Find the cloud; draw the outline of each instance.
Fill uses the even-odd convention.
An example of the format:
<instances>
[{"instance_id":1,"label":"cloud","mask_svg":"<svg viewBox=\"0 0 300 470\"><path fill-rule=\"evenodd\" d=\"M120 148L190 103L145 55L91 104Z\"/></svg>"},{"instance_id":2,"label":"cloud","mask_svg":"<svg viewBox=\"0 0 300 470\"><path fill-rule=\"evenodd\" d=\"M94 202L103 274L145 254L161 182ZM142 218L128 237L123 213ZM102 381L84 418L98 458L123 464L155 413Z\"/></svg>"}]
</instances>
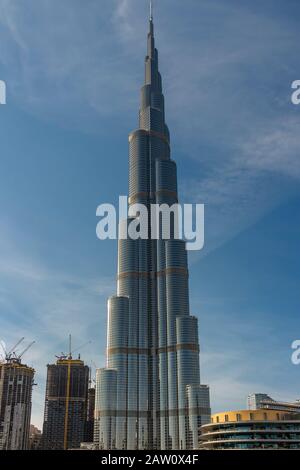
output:
<instances>
[{"instance_id":1,"label":"cloud","mask_svg":"<svg viewBox=\"0 0 300 470\"><path fill-rule=\"evenodd\" d=\"M0 339L4 340L8 348L17 342L19 338L25 336L24 346L34 339L36 342L24 357L24 361L35 368L36 372L35 380L39 386L34 387L32 422L41 426L44 402L46 375L46 364L55 362L55 355L68 348L68 334L72 333L75 348L90 340L92 344L86 346L82 353L82 357L90 367L92 362L100 366L105 365L105 335L103 326L106 322L106 299L115 289L115 283L113 279L102 277L97 279L83 278L69 273L55 272L48 268L46 264L41 264L34 258L34 254L22 255L11 240L5 240L2 233L0 248L1 259L0 280Z\"/></svg>"},{"instance_id":2,"label":"cloud","mask_svg":"<svg viewBox=\"0 0 300 470\"><path fill-rule=\"evenodd\" d=\"M47 119L57 120L63 125L76 128L80 125L75 119L89 118L89 113L95 113L99 116L113 116L118 109L120 113L131 100L129 90L133 93L134 85L129 74L120 74L125 62L124 51L118 51L120 44L116 34L111 38L116 27L114 15L122 13L120 2L101 2L89 0L88 5L78 0L61 2L54 9L52 0L42 0L37 3L31 0L24 4L13 0L8 2L4 0L0 7L0 37L4 51L1 60L7 75L8 91L12 99L28 112ZM88 119L87 131L92 119ZM114 87L110 86L113 78Z\"/></svg>"},{"instance_id":3,"label":"cloud","mask_svg":"<svg viewBox=\"0 0 300 470\"><path fill-rule=\"evenodd\" d=\"M167 0L159 4L155 25L166 98L167 119L171 129L173 155L179 166L197 168L179 178L182 198L187 202L203 202L206 206L207 249L212 250L252 224L294 192L299 180L299 147L298 118L289 98L291 81L299 77L294 51L298 38L298 22L269 12L255 2L250 5L229 1L176 2ZM138 90L143 80L143 59L146 49L146 3L136 0L62 0L54 6L52 0L26 1L2 0L0 4L0 19L1 65L8 87L8 94L15 106L57 125L110 135L129 130L137 115ZM66 348L67 335L71 329L78 344L94 337L97 353L97 365L104 360L100 336L104 331L106 296L115 290L114 280L104 278L86 279L68 272L64 273L53 271L43 262L37 261L33 253L21 254L9 238L1 240L0 291L0 335L10 344L21 336L38 341L25 358L37 368L38 386L35 391L33 421L40 424L46 370L45 364L54 360L54 354ZM221 390L215 400L220 407L225 405L221 397L235 389L235 399L249 392L251 383L228 366L233 359L229 350L222 367L233 379L219 375L213 364L219 357L211 356L210 363L212 388ZM85 358L95 360L95 356L86 351ZM253 388L261 386L252 383Z\"/></svg>"},{"instance_id":4,"label":"cloud","mask_svg":"<svg viewBox=\"0 0 300 470\"><path fill-rule=\"evenodd\" d=\"M299 121L298 116L285 116L279 119L274 123L269 123L262 129L256 130L248 141L241 142L240 146L241 152L249 168L255 168L262 171L274 172L288 176L296 181L300 179L300 160L299 156L300 146L300 136L298 131Z\"/></svg>"},{"instance_id":5,"label":"cloud","mask_svg":"<svg viewBox=\"0 0 300 470\"><path fill-rule=\"evenodd\" d=\"M205 337L205 349L200 353L201 363L201 374L202 382L210 384L212 410L215 412L236 409L247 409L247 396L251 393L267 393L275 399L286 401L294 401L298 398L292 390L291 383L296 377L288 367L289 363L289 357L284 345L278 335L278 331L262 313L259 317L253 312L256 321L238 316L238 322L228 315L226 319L226 328L221 336L215 334L215 324L224 324L223 313L217 313L218 309L215 315L211 315L202 319L206 329L213 333ZM267 338L273 338L272 344L269 344Z\"/></svg>"}]
</instances>

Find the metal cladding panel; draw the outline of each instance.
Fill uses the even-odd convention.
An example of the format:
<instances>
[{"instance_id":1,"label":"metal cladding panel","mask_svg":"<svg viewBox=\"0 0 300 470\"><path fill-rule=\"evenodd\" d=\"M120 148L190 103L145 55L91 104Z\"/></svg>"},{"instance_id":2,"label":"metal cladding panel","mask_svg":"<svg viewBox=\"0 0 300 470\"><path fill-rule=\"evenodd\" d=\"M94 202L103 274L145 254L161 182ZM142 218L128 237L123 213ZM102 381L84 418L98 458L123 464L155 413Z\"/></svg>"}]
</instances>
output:
<instances>
[{"instance_id":1,"label":"metal cladding panel","mask_svg":"<svg viewBox=\"0 0 300 470\"><path fill-rule=\"evenodd\" d=\"M177 194L177 172L176 163L172 160L167 161L163 160L156 160L156 192L163 191L169 191ZM161 197L163 199L164 195L163 193Z\"/></svg>"},{"instance_id":2,"label":"metal cladding panel","mask_svg":"<svg viewBox=\"0 0 300 470\"><path fill-rule=\"evenodd\" d=\"M188 416L187 439L187 448L197 450L199 445L198 440L199 430L201 426L201 394L202 392L199 385L188 385L186 389L187 397Z\"/></svg>"},{"instance_id":3,"label":"metal cladding panel","mask_svg":"<svg viewBox=\"0 0 300 470\"><path fill-rule=\"evenodd\" d=\"M130 140L129 149L129 196L132 196L138 193L145 192L149 191L149 136L143 132L139 131L136 131L134 137Z\"/></svg>"},{"instance_id":4,"label":"metal cladding panel","mask_svg":"<svg viewBox=\"0 0 300 470\"><path fill-rule=\"evenodd\" d=\"M127 347L128 341L128 328L129 306L129 298L126 296L111 296L108 301L108 349L114 348L118 348Z\"/></svg>"},{"instance_id":5,"label":"metal cladding panel","mask_svg":"<svg viewBox=\"0 0 300 470\"><path fill-rule=\"evenodd\" d=\"M178 382L179 383L178 390L178 395L181 406L184 406L186 402L185 400L186 392L185 390L187 385L196 384L200 384L199 356L198 333L198 323L196 318L188 315L189 316L180 316L176 318L176 327L177 343L180 347L177 351ZM186 345L194 346L190 348L183 347Z\"/></svg>"},{"instance_id":6,"label":"metal cladding panel","mask_svg":"<svg viewBox=\"0 0 300 470\"><path fill-rule=\"evenodd\" d=\"M125 239L119 239L118 244L118 274L126 273L135 272L139 271L139 259L138 252L139 248L140 240L134 240L128 237ZM119 234L124 233L128 234L128 228L133 219L129 218L120 222L119 230Z\"/></svg>"},{"instance_id":7,"label":"metal cladding panel","mask_svg":"<svg viewBox=\"0 0 300 470\"><path fill-rule=\"evenodd\" d=\"M151 150L153 157L154 157L161 160L166 160L170 159L170 149L167 137L163 138L154 134L152 134L150 140Z\"/></svg>"},{"instance_id":8,"label":"metal cladding panel","mask_svg":"<svg viewBox=\"0 0 300 470\"><path fill-rule=\"evenodd\" d=\"M100 449L111 450L116 449L116 416L117 394L117 370L111 369L98 369L96 372L96 387L95 410L95 414L98 428L97 431L98 444Z\"/></svg>"},{"instance_id":9,"label":"metal cladding panel","mask_svg":"<svg viewBox=\"0 0 300 470\"><path fill-rule=\"evenodd\" d=\"M143 129L151 130L158 133L163 134L165 129L163 112L161 110L154 108L148 107L140 111L140 127Z\"/></svg>"},{"instance_id":10,"label":"metal cladding panel","mask_svg":"<svg viewBox=\"0 0 300 470\"><path fill-rule=\"evenodd\" d=\"M178 404L179 410L186 410L188 406L187 386L192 384L199 385L200 383L199 357L198 346L198 323L196 318L191 316L182 316L176 318L176 322L177 344L181 346L177 350L178 385ZM179 415L179 434L180 448L184 449L188 449L190 445L190 436L188 431L189 427L189 423L194 424L196 423L198 414L197 410L193 413L190 409L190 423L189 421L189 416L182 412ZM192 427L192 435L197 430ZM191 349L183 346L188 345L192 346ZM195 419L193 419L194 413L195 415Z\"/></svg>"},{"instance_id":11,"label":"metal cladding panel","mask_svg":"<svg viewBox=\"0 0 300 470\"><path fill-rule=\"evenodd\" d=\"M127 397L127 387L128 365L128 361L126 349L128 345L129 306L129 298L125 296L114 296L109 299L108 304L108 360L107 367L118 370L117 379L117 392L115 408L116 412L116 448L125 448L126 444L126 430L127 424L126 419Z\"/></svg>"},{"instance_id":12,"label":"metal cladding panel","mask_svg":"<svg viewBox=\"0 0 300 470\"><path fill-rule=\"evenodd\" d=\"M164 97L162 93L158 93L154 92L151 95L151 107L161 111L163 114L163 119L164 117ZM164 118L163 121L164 123ZM165 122L164 125L165 127Z\"/></svg>"},{"instance_id":13,"label":"metal cladding panel","mask_svg":"<svg viewBox=\"0 0 300 470\"><path fill-rule=\"evenodd\" d=\"M151 100L152 88L150 84L146 85L144 85L141 89L141 110L145 109L146 108L151 105Z\"/></svg>"},{"instance_id":14,"label":"metal cladding panel","mask_svg":"<svg viewBox=\"0 0 300 470\"><path fill-rule=\"evenodd\" d=\"M187 254L185 246L185 242L182 240L169 240L167 241L166 242L166 266L169 268L187 268Z\"/></svg>"},{"instance_id":15,"label":"metal cladding panel","mask_svg":"<svg viewBox=\"0 0 300 470\"><path fill-rule=\"evenodd\" d=\"M160 74L157 69L157 64L155 59L151 59L150 57L147 57L145 67L146 80L146 84L151 84L154 90L160 92L162 87L162 82Z\"/></svg>"},{"instance_id":16,"label":"metal cladding panel","mask_svg":"<svg viewBox=\"0 0 300 470\"><path fill-rule=\"evenodd\" d=\"M193 316L189 315L187 316L179 316L176 318L177 344L193 344L198 345L198 319Z\"/></svg>"},{"instance_id":17,"label":"metal cladding panel","mask_svg":"<svg viewBox=\"0 0 300 470\"><path fill-rule=\"evenodd\" d=\"M199 410L198 415L200 418L200 426L211 423L210 393L209 386L205 385L194 384L187 386L187 394L189 414L189 418L194 415L194 410L197 409ZM194 429L194 425L190 423L190 430ZM199 430L199 420L197 423ZM194 440L193 442L195 445L196 443Z\"/></svg>"}]
</instances>

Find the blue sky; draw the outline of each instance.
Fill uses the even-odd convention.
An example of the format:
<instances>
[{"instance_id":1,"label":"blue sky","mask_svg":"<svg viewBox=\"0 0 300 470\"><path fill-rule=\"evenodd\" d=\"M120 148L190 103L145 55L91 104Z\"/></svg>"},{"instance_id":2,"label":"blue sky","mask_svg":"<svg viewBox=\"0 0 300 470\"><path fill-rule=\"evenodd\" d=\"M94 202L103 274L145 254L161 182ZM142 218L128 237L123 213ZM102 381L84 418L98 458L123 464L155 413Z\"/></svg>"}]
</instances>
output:
<instances>
[{"instance_id":1,"label":"blue sky","mask_svg":"<svg viewBox=\"0 0 300 470\"><path fill-rule=\"evenodd\" d=\"M185 202L206 204L206 237L204 250L190 255L190 292L192 313L198 315L200 327L202 382L210 384L213 411L245 407L247 393L257 391L286 400L299 398L300 368L291 364L291 342L300 337L299 307L300 159L299 107L291 104L291 82L300 78L299 39L300 4L298 0L184 0L156 0L155 27L166 100L167 120L171 131L172 155L178 165L180 199ZM141 0L0 0L0 78L7 83L7 104L0 107L1 142L0 203L0 336L9 346L22 336L37 342L26 355L26 361L37 369L33 401L33 423L41 426L47 363L55 361L54 356L67 348L67 335L72 331L75 345L93 340L81 353L88 364L104 365L106 333L106 298L115 292L116 242L96 240L96 207L103 202L115 203L119 195L127 194L128 150L128 133L137 127L139 92L143 79L147 24L148 2Z\"/></svg>"}]
</instances>

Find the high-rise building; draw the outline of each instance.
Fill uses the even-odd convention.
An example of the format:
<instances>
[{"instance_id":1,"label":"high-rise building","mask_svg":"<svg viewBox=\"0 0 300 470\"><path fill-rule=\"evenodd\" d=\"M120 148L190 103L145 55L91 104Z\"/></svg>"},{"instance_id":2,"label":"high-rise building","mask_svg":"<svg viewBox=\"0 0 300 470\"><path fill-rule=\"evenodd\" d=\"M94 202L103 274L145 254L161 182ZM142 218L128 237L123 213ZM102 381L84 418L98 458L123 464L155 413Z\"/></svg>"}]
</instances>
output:
<instances>
[{"instance_id":1,"label":"high-rise building","mask_svg":"<svg viewBox=\"0 0 300 470\"><path fill-rule=\"evenodd\" d=\"M198 427L209 419L210 411L208 386L200 386L198 330L197 318L190 315L189 304L187 256L185 242L176 238L174 220L171 225L169 241L160 233L157 240L154 235L149 214L148 239L118 238L118 263L117 294L108 300L108 325L107 368L98 372L96 391L96 411L95 438L103 449L186 449L198 448ZM150 211L151 204L164 204L170 207L178 202L176 163L170 158L170 135L165 120L165 110L161 76L158 67L158 53L155 47L153 18L151 13L148 48L145 64L145 82L141 90L141 104L139 112L139 128L129 135L129 208L133 210L135 204L142 204ZM132 217L121 223L120 233L126 232L129 225L138 218Z\"/></svg>"},{"instance_id":2,"label":"high-rise building","mask_svg":"<svg viewBox=\"0 0 300 470\"><path fill-rule=\"evenodd\" d=\"M200 449L213 450L268 450L266 449L283 450L300 449L300 414L295 412L289 413L285 411L281 411L269 409L258 409L254 410L246 410L228 411L212 415L210 424L207 424L201 427L200 444Z\"/></svg>"},{"instance_id":3,"label":"high-rise building","mask_svg":"<svg viewBox=\"0 0 300 470\"><path fill-rule=\"evenodd\" d=\"M82 441L84 441L84 432L86 427L89 375L89 367L84 365L83 361L79 359L74 359L70 356L59 358L56 363L47 366L47 379L42 444L42 448L52 450L79 448Z\"/></svg>"},{"instance_id":4,"label":"high-rise building","mask_svg":"<svg viewBox=\"0 0 300 470\"><path fill-rule=\"evenodd\" d=\"M29 450L39 450L41 446L42 435L41 430L39 430L36 426L32 425L30 425L29 438Z\"/></svg>"},{"instance_id":5,"label":"high-rise building","mask_svg":"<svg viewBox=\"0 0 300 470\"><path fill-rule=\"evenodd\" d=\"M277 401L270 397L269 395L260 393L249 394L247 401L248 403L248 409L252 410L261 409L270 409L289 412L293 412L300 413L300 401L298 400L294 402Z\"/></svg>"},{"instance_id":6,"label":"high-rise building","mask_svg":"<svg viewBox=\"0 0 300 470\"><path fill-rule=\"evenodd\" d=\"M20 357L11 357L7 358L6 362L0 364L0 450L27 450L29 445L29 433L32 403L32 391L34 375L34 369L22 363Z\"/></svg>"},{"instance_id":7,"label":"high-rise building","mask_svg":"<svg viewBox=\"0 0 300 470\"><path fill-rule=\"evenodd\" d=\"M117 386L117 369L102 368L96 370L96 386L95 409L94 440L100 450L116 449L116 423L117 419L116 414Z\"/></svg>"},{"instance_id":8,"label":"high-rise building","mask_svg":"<svg viewBox=\"0 0 300 470\"><path fill-rule=\"evenodd\" d=\"M84 442L86 443L95 441L94 440L94 424L95 402L95 388L93 387L89 387L88 391L87 410L87 416L85 430Z\"/></svg>"}]
</instances>

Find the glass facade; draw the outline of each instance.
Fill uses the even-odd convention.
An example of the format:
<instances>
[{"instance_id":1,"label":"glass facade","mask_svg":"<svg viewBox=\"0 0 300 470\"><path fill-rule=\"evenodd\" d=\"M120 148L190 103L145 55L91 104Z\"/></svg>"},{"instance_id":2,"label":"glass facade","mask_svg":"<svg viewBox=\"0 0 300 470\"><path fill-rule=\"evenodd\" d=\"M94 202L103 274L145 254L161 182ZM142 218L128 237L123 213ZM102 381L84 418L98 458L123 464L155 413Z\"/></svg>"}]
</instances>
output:
<instances>
[{"instance_id":1,"label":"glass facade","mask_svg":"<svg viewBox=\"0 0 300 470\"><path fill-rule=\"evenodd\" d=\"M96 386L95 409L96 424L94 429L95 439L98 443L100 449L111 450L116 449L116 424L117 392L117 371L114 369L107 369L98 369L96 372Z\"/></svg>"},{"instance_id":2,"label":"glass facade","mask_svg":"<svg viewBox=\"0 0 300 470\"><path fill-rule=\"evenodd\" d=\"M246 411L234 412L228 412L228 414L213 415L211 424L204 425L201 429L200 448L211 450L236 449L300 449L300 414L280 413L278 417L276 410L271 410L256 410L251 413Z\"/></svg>"},{"instance_id":3,"label":"glass facade","mask_svg":"<svg viewBox=\"0 0 300 470\"><path fill-rule=\"evenodd\" d=\"M198 425L205 423L210 415L208 386L200 386L198 330L197 319L189 314L189 303L187 254L184 241L174 238L176 216L171 224L169 239L165 239L160 231L156 239L152 236L154 229L149 215L148 239L124 239L119 236L118 249L117 295L110 298L108 304L107 367L110 373L100 372L97 382L96 403L98 410L95 438L101 448L136 449L186 449L198 448ZM139 128L129 135L129 209L133 210L136 203L144 204L148 209L154 204L165 204L169 207L178 202L176 165L170 156L170 136L165 120L165 111L161 77L158 68L158 53L155 47L153 22L151 18L148 39L148 48L145 64L145 82L141 90L141 104L139 114ZM135 218L129 218L120 224L119 230L122 235ZM112 420L103 422L103 413Z\"/></svg>"}]
</instances>

